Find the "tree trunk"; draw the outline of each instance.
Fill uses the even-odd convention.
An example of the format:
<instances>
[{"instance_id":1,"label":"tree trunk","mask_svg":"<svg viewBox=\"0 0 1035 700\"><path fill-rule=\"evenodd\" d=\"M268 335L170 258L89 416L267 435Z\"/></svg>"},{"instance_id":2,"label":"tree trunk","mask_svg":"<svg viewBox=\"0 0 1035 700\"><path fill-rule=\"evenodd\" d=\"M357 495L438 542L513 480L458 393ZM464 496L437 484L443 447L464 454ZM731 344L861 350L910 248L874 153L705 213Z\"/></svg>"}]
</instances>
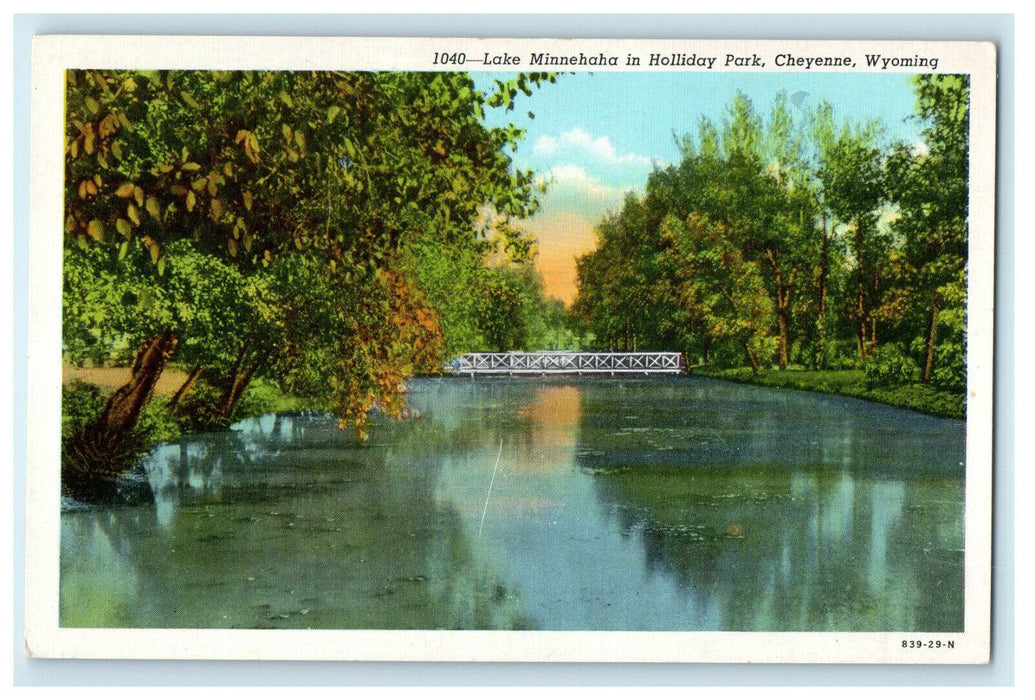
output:
<instances>
[{"instance_id":1,"label":"tree trunk","mask_svg":"<svg viewBox=\"0 0 1035 700\"><path fill-rule=\"evenodd\" d=\"M787 309L781 305L778 311L779 337L779 370L786 370L789 361L788 356L788 326Z\"/></svg>"},{"instance_id":2,"label":"tree trunk","mask_svg":"<svg viewBox=\"0 0 1035 700\"><path fill-rule=\"evenodd\" d=\"M138 349L129 381L111 396L99 415L91 422L66 438L62 438L61 492L79 500L98 503L119 502L133 504L153 502L154 496L146 480L124 478L134 465L139 455L146 447L133 429L152 396L156 383L177 345L177 339L170 331L143 342Z\"/></svg>"},{"instance_id":3,"label":"tree trunk","mask_svg":"<svg viewBox=\"0 0 1035 700\"><path fill-rule=\"evenodd\" d=\"M875 351L878 345L877 324L876 318L870 318L870 333L871 337L870 342L870 350ZM875 269L873 277L873 283L874 303L879 305L880 293L880 279L879 274Z\"/></svg>"},{"instance_id":4,"label":"tree trunk","mask_svg":"<svg viewBox=\"0 0 1035 700\"><path fill-rule=\"evenodd\" d=\"M932 296L932 310L929 328L925 345L925 363L922 381L925 384L929 383L931 377L933 366L933 354L935 345L936 337L938 306L939 298L936 290Z\"/></svg>"},{"instance_id":5,"label":"tree trunk","mask_svg":"<svg viewBox=\"0 0 1035 700\"><path fill-rule=\"evenodd\" d=\"M199 365L193 368L184 382L169 400L169 408L175 407L178 403L189 391L203 372L203 367Z\"/></svg>"},{"instance_id":6,"label":"tree trunk","mask_svg":"<svg viewBox=\"0 0 1035 700\"><path fill-rule=\"evenodd\" d=\"M858 327L857 331L860 355L860 361L864 363L866 359L867 329L866 284L866 277L863 256L863 237L859 223L857 220L856 245L856 251L858 271L857 309L856 310Z\"/></svg>"},{"instance_id":7,"label":"tree trunk","mask_svg":"<svg viewBox=\"0 0 1035 700\"><path fill-rule=\"evenodd\" d=\"M248 386L257 366L257 361L233 377L223 394L219 408L219 412L222 418L229 419L236 405Z\"/></svg>"},{"instance_id":8,"label":"tree trunk","mask_svg":"<svg viewBox=\"0 0 1035 700\"><path fill-rule=\"evenodd\" d=\"M779 334L779 367L782 371L787 368L789 361L789 328L791 303L796 271L793 269L785 285L782 272L777 266L777 303Z\"/></svg>"},{"instance_id":9,"label":"tree trunk","mask_svg":"<svg viewBox=\"0 0 1035 700\"><path fill-rule=\"evenodd\" d=\"M819 279L819 303L816 327L817 333L815 357L815 366L819 369L825 368L825 321L828 291L829 263L829 252L830 242L827 233L827 226L826 211L823 215L823 229L821 249L821 257Z\"/></svg>"},{"instance_id":10,"label":"tree trunk","mask_svg":"<svg viewBox=\"0 0 1035 700\"><path fill-rule=\"evenodd\" d=\"M790 305L796 270L792 269L789 278L785 280L783 269L777 261L774 252L770 249L766 251L766 256L772 269L775 280L776 304L778 323L778 365L780 370L786 369L789 359L788 340Z\"/></svg>"},{"instance_id":11,"label":"tree trunk","mask_svg":"<svg viewBox=\"0 0 1035 700\"><path fill-rule=\"evenodd\" d=\"M760 366L755 356L750 347L750 342L745 343L745 348L749 361L751 367L754 373L758 373L760 369Z\"/></svg>"},{"instance_id":12,"label":"tree trunk","mask_svg":"<svg viewBox=\"0 0 1035 700\"><path fill-rule=\"evenodd\" d=\"M108 432L124 432L135 427L140 414L151 398L157 381L176 348L179 340L169 331L145 341L138 349L129 382L120 388L112 395L95 422L97 427Z\"/></svg>"},{"instance_id":13,"label":"tree trunk","mask_svg":"<svg viewBox=\"0 0 1035 700\"><path fill-rule=\"evenodd\" d=\"M265 355L261 353L251 353L245 344L239 353L231 373L226 382L217 410L217 414L221 419L226 420L230 418L233 410L249 385L255 373L265 359Z\"/></svg>"},{"instance_id":14,"label":"tree trunk","mask_svg":"<svg viewBox=\"0 0 1035 700\"><path fill-rule=\"evenodd\" d=\"M779 335L779 355L778 362L780 371L786 369L788 360L787 345L787 322L785 301L783 287L782 271L779 266L774 265L776 278L777 304L777 308ZM773 256L770 252L770 260Z\"/></svg>"}]
</instances>

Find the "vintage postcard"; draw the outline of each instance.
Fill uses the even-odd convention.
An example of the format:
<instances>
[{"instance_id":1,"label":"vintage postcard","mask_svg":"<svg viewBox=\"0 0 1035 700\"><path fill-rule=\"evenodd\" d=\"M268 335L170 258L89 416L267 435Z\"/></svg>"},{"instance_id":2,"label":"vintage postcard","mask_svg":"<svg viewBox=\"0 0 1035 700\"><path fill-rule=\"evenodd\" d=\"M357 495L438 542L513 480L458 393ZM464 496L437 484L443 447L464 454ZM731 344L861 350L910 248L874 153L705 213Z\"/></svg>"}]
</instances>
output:
<instances>
[{"instance_id":1,"label":"vintage postcard","mask_svg":"<svg viewBox=\"0 0 1035 700\"><path fill-rule=\"evenodd\" d=\"M38 36L33 44L26 654L83 658L978 664L989 661L996 47L982 42L890 42Z\"/></svg>"}]
</instances>

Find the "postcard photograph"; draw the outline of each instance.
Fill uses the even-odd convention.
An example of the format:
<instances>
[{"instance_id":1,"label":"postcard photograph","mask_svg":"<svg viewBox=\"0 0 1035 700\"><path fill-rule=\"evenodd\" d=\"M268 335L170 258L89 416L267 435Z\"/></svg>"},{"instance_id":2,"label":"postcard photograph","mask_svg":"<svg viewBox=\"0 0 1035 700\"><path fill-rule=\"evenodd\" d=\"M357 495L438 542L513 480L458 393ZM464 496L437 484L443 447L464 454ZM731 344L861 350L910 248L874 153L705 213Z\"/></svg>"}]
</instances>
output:
<instances>
[{"instance_id":1,"label":"postcard photograph","mask_svg":"<svg viewBox=\"0 0 1035 700\"><path fill-rule=\"evenodd\" d=\"M995 47L977 43L113 38L38 38L34 48L27 653L68 657L980 663L989 660Z\"/></svg>"}]
</instances>

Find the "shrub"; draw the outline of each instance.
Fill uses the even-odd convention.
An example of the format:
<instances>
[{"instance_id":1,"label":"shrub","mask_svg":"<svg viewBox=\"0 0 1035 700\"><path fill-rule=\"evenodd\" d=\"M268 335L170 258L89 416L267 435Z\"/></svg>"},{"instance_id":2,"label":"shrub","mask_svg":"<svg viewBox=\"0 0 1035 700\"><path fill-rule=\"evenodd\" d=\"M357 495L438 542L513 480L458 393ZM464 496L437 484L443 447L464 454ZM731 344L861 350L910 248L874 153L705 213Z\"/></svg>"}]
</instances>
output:
<instances>
[{"instance_id":1,"label":"shrub","mask_svg":"<svg viewBox=\"0 0 1035 700\"><path fill-rule=\"evenodd\" d=\"M142 412L138 420L136 430L145 444L150 444L173 440L179 437L183 431L181 426L173 412L169 410L167 397L155 395Z\"/></svg>"},{"instance_id":2,"label":"shrub","mask_svg":"<svg viewBox=\"0 0 1035 700\"><path fill-rule=\"evenodd\" d=\"M133 503L150 502L153 498L146 480L124 478L150 443L157 440L169 439L166 426L168 420L163 401L161 406L151 406L142 414L137 428L127 431L109 431L99 427L94 421L103 409L107 398L96 385L80 381L74 381L62 387L61 486L63 495L88 502ZM174 436L180 433L174 423Z\"/></svg>"},{"instance_id":3,"label":"shrub","mask_svg":"<svg viewBox=\"0 0 1035 700\"><path fill-rule=\"evenodd\" d=\"M864 369L867 383L870 387L907 384L919 381L920 377L920 370L915 361L906 354L901 346L897 344L888 344L878 348L868 356Z\"/></svg>"},{"instance_id":4,"label":"shrub","mask_svg":"<svg viewBox=\"0 0 1035 700\"><path fill-rule=\"evenodd\" d=\"M62 387L62 435L67 437L96 418L105 405L106 399L97 386L79 380L75 380Z\"/></svg>"},{"instance_id":5,"label":"shrub","mask_svg":"<svg viewBox=\"0 0 1035 700\"><path fill-rule=\"evenodd\" d=\"M963 393L966 388L966 375L964 346L960 343L948 341L936 345L933 358L934 366L931 378L931 385L949 391Z\"/></svg>"},{"instance_id":6,"label":"shrub","mask_svg":"<svg viewBox=\"0 0 1035 700\"><path fill-rule=\"evenodd\" d=\"M863 368L859 358L858 344L852 339L828 339L824 346L824 369L839 370L850 370Z\"/></svg>"},{"instance_id":7,"label":"shrub","mask_svg":"<svg viewBox=\"0 0 1035 700\"><path fill-rule=\"evenodd\" d=\"M291 402L286 400L283 392L275 386L260 379L256 379L250 384L234 408L233 420L287 410L291 407Z\"/></svg>"},{"instance_id":8,"label":"shrub","mask_svg":"<svg viewBox=\"0 0 1035 700\"><path fill-rule=\"evenodd\" d=\"M202 432L226 427L226 421L221 417L215 416L214 407L218 406L223 391L201 377L180 400L172 413L185 432Z\"/></svg>"}]
</instances>

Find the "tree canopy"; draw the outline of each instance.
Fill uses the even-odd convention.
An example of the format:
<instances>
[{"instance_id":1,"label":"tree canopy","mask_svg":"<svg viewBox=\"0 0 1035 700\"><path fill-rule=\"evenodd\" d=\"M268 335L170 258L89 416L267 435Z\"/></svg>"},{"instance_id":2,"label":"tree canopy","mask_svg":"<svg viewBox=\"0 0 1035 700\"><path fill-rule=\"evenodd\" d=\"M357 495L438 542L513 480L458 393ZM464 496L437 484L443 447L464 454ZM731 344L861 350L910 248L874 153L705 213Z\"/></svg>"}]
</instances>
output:
<instances>
[{"instance_id":1,"label":"tree canopy","mask_svg":"<svg viewBox=\"0 0 1035 700\"><path fill-rule=\"evenodd\" d=\"M335 403L343 425L361 431L371 406L395 415L403 410L401 382L411 374L440 368L448 340L472 342L480 335L443 327L444 299L456 294L449 273L495 284L488 263L492 247L528 254L528 242L506 222L531 215L538 205L533 173L514 169L509 153L523 134L516 127L488 128L482 119L487 108L512 109L516 97L555 79L547 73L524 74L484 95L464 73L78 70L66 72L64 329L66 354L74 361L133 362L133 379L113 396L91 431L99 435L133 427L167 362L176 360L220 390L212 417L225 419L253 377L266 373L289 391Z\"/></svg>"},{"instance_id":2,"label":"tree canopy","mask_svg":"<svg viewBox=\"0 0 1035 700\"><path fill-rule=\"evenodd\" d=\"M621 209L598 224L598 248L579 260L576 314L584 330L593 334L601 347L680 349L694 362L730 366L870 367L893 361L912 366L919 381L962 392L965 294L968 94L965 76L916 76L917 104L914 117L924 123L923 144L886 144L879 122L838 122L829 103L807 110L793 106L780 94L765 118L743 94L734 98L722 123L701 120L696 135L681 138L681 161L650 174L641 196L629 195Z\"/></svg>"}]
</instances>

